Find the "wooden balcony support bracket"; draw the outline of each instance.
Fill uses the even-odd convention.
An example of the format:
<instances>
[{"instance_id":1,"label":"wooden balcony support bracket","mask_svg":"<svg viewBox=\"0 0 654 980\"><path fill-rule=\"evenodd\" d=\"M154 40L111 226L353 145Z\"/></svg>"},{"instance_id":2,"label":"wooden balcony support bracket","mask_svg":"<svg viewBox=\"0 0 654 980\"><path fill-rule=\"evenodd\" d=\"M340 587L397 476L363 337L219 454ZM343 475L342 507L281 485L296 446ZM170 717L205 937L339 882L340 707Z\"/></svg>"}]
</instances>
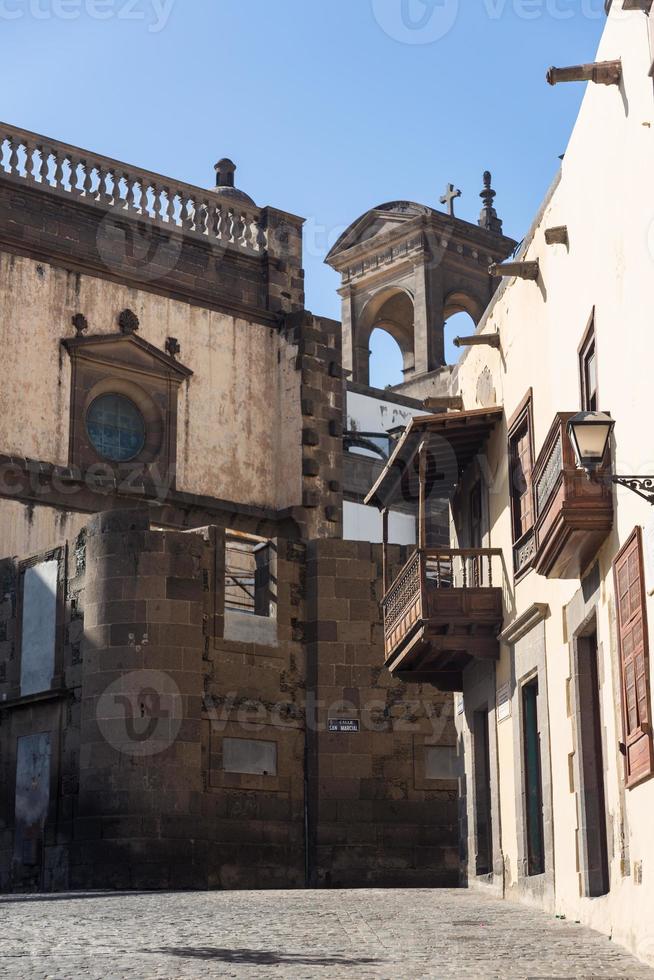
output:
<instances>
[{"instance_id":1,"label":"wooden balcony support bracket","mask_svg":"<svg viewBox=\"0 0 654 980\"><path fill-rule=\"evenodd\" d=\"M434 412L450 410L462 411L464 407L463 397L456 395L454 396L432 396L425 399L424 403L424 407L426 411Z\"/></svg>"},{"instance_id":2,"label":"wooden balcony support bracket","mask_svg":"<svg viewBox=\"0 0 654 980\"><path fill-rule=\"evenodd\" d=\"M533 261L520 261L500 264L496 263L492 264L489 268L489 274L495 278L507 278L511 277L520 278L526 280L535 281L539 278L540 272L539 260Z\"/></svg>"},{"instance_id":3,"label":"wooden balcony support bracket","mask_svg":"<svg viewBox=\"0 0 654 980\"><path fill-rule=\"evenodd\" d=\"M488 334L481 334L465 337L458 337L453 340L453 344L458 348L465 347L488 346L494 349L500 349L500 338L499 333L490 333Z\"/></svg>"},{"instance_id":4,"label":"wooden balcony support bracket","mask_svg":"<svg viewBox=\"0 0 654 980\"><path fill-rule=\"evenodd\" d=\"M589 81L596 84L611 85L619 85L622 78L622 64L620 60L613 60L604 62L592 63L562 68L551 67L546 74L547 82L552 86L562 83L580 81Z\"/></svg>"},{"instance_id":5,"label":"wooden balcony support bracket","mask_svg":"<svg viewBox=\"0 0 654 980\"><path fill-rule=\"evenodd\" d=\"M389 512L388 508L384 508L382 512L382 533L383 547L382 551L383 583L383 593L385 597L389 587L388 564L388 550Z\"/></svg>"},{"instance_id":6,"label":"wooden balcony support bracket","mask_svg":"<svg viewBox=\"0 0 654 980\"><path fill-rule=\"evenodd\" d=\"M420 445L419 454L419 548L422 552L426 546L426 485L427 463L426 446L424 442Z\"/></svg>"},{"instance_id":7,"label":"wooden balcony support bracket","mask_svg":"<svg viewBox=\"0 0 654 980\"><path fill-rule=\"evenodd\" d=\"M545 239L547 244L550 245L561 244L567 246L569 245L569 238L568 229L566 225L549 228L545 232Z\"/></svg>"}]
</instances>

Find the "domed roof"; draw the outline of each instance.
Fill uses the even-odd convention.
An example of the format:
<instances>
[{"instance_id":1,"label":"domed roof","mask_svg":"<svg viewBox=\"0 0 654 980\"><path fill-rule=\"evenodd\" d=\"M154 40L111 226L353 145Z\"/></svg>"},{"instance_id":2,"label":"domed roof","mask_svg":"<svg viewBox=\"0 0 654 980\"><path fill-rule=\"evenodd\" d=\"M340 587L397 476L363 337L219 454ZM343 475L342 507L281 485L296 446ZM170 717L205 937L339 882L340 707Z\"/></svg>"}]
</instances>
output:
<instances>
[{"instance_id":1,"label":"domed roof","mask_svg":"<svg viewBox=\"0 0 654 980\"><path fill-rule=\"evenodd\" d=\"M228 203L238 204L238 203L256 207L254 200L246 193L235 186L235 180L234 175L237 168L233 161L227 158L223 158L215 165L216 175L216 187L212 189L214 193L225 199Z\"/></svg>"}]
</instances>

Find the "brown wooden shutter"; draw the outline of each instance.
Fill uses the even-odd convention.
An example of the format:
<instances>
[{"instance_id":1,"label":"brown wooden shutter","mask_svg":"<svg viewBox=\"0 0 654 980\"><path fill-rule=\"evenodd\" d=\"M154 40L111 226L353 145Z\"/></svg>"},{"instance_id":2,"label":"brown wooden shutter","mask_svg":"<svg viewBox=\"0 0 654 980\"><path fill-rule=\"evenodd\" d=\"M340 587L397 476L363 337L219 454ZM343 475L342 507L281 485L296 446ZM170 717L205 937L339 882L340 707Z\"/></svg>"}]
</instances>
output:
<instances>
[{"instance_id":1,"label":"brown wooden shutter","mask_svg":"<svg viewBox=\"0 0 654 980\"><path fill-rule=\"evenodd\" d=\"M511 443L512 469L512 490L514 514L514 538L517 540L533 526L531 434L527 420L524 425L512 438Z\"/></svg>"},{"instance_id":2,"label":"brown wooden shutter","mask_svg":"<svg viewBox=\"0 0 654 980\"><path fill-rule=\"evenodd\" d=\"M621 666L624 737L626 749L626 776L627 786L631 787L654 773L654 749L651 726L651 709L647 620L642 555L641 529L637 528L614 562L614 569Z\"/></svg>"}]
</instances>

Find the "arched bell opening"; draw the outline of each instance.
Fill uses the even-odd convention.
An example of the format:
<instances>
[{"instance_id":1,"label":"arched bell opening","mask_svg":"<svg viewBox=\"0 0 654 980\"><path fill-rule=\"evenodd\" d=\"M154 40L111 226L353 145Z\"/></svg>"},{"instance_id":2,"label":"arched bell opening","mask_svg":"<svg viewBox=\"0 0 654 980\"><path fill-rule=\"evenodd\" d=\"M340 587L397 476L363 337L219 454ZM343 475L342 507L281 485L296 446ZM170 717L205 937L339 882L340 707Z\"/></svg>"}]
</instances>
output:
<instances>
[{"instance_id":1,"label":"arched bell opening","mask_svg":"<svg viewBox=\"0 0 654 980\"><path fill-rule=\"evenodd\" d=\"M415 364L414 341L414 307L413 298L407 290L397 287L379 290L366 304L359 319L355 343L354 380L377 387L384 387L401 383L406 375L413 371ZM398 371L398 351L401 364Z\"/></svg>"},{"instance_id":2,"label":"arched bell opening","mask_svg":"<svg viewBox=\"0 0 654 980\"><path fill-rule=\"evenodd\" d=\"M369 345L370 354L369 361L369 385L380 389L401 384L404 379L404 359L402 351L398 343L389 331L381 327L377 327L372 332Z\"/></svg>"},{"instance_id":3,"label":"arched bell opening","mask_svg":"<svg viewBox=\"0 0 654 980\"><path fill-rule=\"evenodd\" d=\"M483 314L483 306L478 300L463 292L452 292L446 298L444 308L444 339L445 361L450 365L457 363L461 355L461 350L454 345L453 341L458 337L466 337L474 335Z\"/></svg>"}]
</instances>

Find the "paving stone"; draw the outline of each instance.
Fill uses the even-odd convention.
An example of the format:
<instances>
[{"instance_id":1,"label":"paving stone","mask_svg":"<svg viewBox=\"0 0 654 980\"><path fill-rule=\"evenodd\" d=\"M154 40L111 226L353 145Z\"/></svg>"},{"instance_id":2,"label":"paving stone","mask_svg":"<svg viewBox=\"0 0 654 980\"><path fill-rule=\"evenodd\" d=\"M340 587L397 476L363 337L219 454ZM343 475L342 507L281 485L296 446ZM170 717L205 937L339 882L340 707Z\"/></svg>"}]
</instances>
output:
<instances>
[{"instance_id":1,"label":"paving stone","mask_svg":"<svg viewBox=\"0 0 654 980\"><path fill-rule=\"evenodd\" d=\"M494 900L463 890L354 890L350 891L118 893L0 897L0 975L7 980L89 978L93 980L216 977L256 978L389 980L431 978L462 980L578 978L654 978L654 973L604 936L570 922L563 922L532 909Z\"/></svg>"}]
</instances>

